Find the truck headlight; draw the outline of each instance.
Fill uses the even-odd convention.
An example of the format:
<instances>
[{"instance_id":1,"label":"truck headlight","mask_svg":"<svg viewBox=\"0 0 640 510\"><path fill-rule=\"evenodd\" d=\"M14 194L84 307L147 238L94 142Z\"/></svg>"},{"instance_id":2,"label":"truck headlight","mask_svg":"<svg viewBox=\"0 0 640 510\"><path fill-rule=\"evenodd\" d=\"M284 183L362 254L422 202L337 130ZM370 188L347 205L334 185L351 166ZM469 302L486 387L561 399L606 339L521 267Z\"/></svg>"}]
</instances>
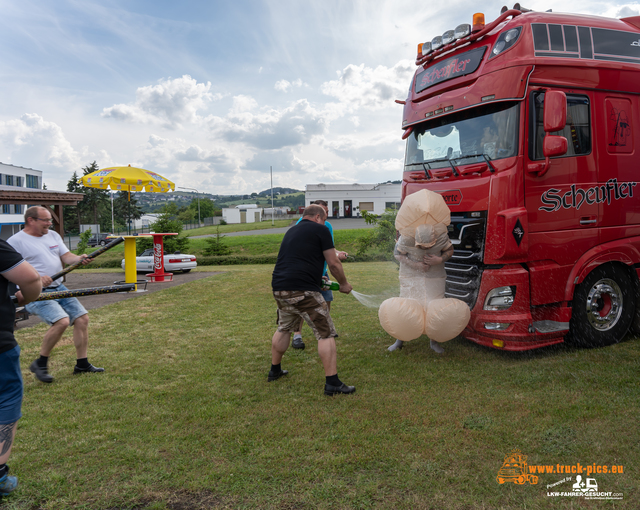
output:
<instances>
[{"instance_id":1,"label":"truck headlight","mask_svg":"<svg viewBox=\"0 0 640 510\"><path fill-rule=\"evenodd\" d=\"M506 286L493 289L486 296L483 308L484 310L497 311L502 311L508 309L514 302L516 290L515 286Z\"/></svg>"},{"instance_id":2,"label":"truck headlight","mask_svg":"<svg viewBox=\"0 0 640 510\"><path fill-rule=\"evenodd\" d=\"M516 43L519 38L521 31L521 27L517 27L502 33L498 38L492 49L489 59L490 59L504 52L510 48Z\"/></svg>"}]
</instances>

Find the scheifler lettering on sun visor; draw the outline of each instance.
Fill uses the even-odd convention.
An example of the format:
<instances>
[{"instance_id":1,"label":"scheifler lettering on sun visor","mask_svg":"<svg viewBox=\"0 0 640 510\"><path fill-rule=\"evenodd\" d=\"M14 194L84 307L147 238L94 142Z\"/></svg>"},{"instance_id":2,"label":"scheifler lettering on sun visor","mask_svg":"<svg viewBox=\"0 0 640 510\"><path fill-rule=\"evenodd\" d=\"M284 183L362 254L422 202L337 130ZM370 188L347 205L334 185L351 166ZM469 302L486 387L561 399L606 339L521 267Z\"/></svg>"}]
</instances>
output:
<instances>
[{"instance_id":1,"label":"scheifler lettering on sun visor","mask_svg":"<svg viewBox=\"0 0 640 510\"><path fill-rule=\"evenodd\" d=\"M455 78L471 74L477 70L481 62L487 47L485 46L447 59L441 62L438 62L415 76L415 93L419 93L436 84Z\"/></svg>"}]
</instances>

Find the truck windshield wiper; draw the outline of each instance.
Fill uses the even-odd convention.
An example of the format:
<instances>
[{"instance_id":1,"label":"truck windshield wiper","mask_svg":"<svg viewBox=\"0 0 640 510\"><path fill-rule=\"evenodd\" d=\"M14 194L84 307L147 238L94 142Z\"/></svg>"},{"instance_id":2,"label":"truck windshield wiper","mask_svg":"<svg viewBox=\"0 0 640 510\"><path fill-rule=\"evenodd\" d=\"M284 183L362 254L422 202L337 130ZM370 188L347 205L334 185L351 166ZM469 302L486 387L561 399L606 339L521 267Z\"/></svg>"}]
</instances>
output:
<instances>
[{"instance_id":1,"label":"truck windshield wiper","mask_svg":"<svg viewBox=\"0 0 640 510\"><path fill-rule=\"evenodd\" d=\"M456 161L468 158L478 157L482 157L487 164L491 173L495 173L495 169L491 163L490 160L485 153L475 153L473 154L466 154L457 158L452 158L456 160Z\"/></svg>"},{"instance_id":2,"label":"truck windshield wiper","mask_svg":"<svg viewBox=\"0 0 640 510\"><path fill-rule=\"evenodd\" d=\"M422 164L424 168L426 176L431 179L432 177L427 170L431 170L431 165L435 163L448 163L451 167L454 175L457 177L459 176L459 172L453 162L453 159L447 158L442 158L440 159L432 160L428 162L423 162Z\"/></svg>"}]
</instances>

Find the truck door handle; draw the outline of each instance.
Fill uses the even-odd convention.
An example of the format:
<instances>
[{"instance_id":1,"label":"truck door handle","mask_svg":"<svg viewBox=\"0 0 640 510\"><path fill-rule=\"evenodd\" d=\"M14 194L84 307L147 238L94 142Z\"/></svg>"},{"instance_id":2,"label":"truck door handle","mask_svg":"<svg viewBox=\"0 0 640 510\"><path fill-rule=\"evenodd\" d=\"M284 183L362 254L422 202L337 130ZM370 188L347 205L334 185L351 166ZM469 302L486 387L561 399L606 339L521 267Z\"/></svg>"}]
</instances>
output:
<instances>
[{"instance_id":1,"label":"truck door handle","mask_svg":"<svg viewBox=\"0 0 640 510\"><path fill-rule=\"evenodd\" d=\"M580 224L583 225L589 225L596 224L597 222L597 218L591 217L587 216L589 217L582 217L580 220Z\"/></svg>"}]
</instances>

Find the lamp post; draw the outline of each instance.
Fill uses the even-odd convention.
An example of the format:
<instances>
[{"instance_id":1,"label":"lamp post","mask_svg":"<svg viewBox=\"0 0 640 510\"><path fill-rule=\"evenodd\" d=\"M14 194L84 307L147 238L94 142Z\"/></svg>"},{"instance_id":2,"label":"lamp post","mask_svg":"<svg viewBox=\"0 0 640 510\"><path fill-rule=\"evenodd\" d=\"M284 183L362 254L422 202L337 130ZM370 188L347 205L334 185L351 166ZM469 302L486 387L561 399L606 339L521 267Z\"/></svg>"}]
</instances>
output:
<instances>
[{"instance_id":1,"label":"lamp post","mask_svg":"<svg viewBox=\"0 0 640 510\"><path fill-rule=\"evenodd\" d=\"M189 190L196 191L197 196L198 212L198 226L201 227L202 225L201 223L200 212L199 193L197 189L193 188L185 187L178 187L178 189L184 189Z\"/></svg>"}]
</instances>

